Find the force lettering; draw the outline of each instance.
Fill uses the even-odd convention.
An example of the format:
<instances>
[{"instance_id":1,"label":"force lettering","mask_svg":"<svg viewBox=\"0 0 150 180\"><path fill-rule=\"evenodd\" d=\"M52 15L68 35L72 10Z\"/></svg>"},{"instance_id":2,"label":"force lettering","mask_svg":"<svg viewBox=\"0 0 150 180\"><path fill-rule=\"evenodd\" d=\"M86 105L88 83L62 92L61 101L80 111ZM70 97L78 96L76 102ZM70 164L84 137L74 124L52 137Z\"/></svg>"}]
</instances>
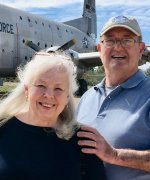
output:
<instances>
[{"instance_id":1,"label":"force lettering","mask_svg":"<svg viewBox=\"0 0 150 180\"><path fill-rule=\"evenodd\" d=\"M7 22L7 24L3 22L0 22L0 32L11 33L9 34L14 34L13 29L13 25L12 24L8 24Z\"/></svg>"}]
</instances>

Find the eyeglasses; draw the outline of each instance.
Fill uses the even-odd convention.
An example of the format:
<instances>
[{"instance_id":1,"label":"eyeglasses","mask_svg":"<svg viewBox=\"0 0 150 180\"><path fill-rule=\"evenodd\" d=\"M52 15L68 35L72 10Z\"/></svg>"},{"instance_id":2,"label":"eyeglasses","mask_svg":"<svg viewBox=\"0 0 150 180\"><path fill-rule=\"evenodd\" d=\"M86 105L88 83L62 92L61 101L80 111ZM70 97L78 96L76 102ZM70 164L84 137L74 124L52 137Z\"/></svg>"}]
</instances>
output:
<instances>
[{"instance_id":1,"label":"eyeglasses","mask_svg":"<svg viewBox=\"0 0 150 180\"><path fill-rule=\"evenodd\" d=\"M115 47L118 42L122 45L120 46L127 47L132 47L135 43L139 43L139 41L131 38L126 38L128 39L119 39L121 40L117 39L105 39L102 41L100 42L103 43L106 48L110 48Z\"/></svg>"}]
</instances>

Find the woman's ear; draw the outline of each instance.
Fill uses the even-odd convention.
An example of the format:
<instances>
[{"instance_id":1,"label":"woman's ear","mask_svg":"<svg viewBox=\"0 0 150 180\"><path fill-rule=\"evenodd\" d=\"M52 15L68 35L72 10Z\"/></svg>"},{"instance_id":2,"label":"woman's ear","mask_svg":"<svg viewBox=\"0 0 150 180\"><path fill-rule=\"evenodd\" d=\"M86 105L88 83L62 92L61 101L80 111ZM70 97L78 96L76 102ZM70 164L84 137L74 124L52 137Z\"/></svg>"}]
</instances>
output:
<instances>
[{"instance_id":1,"label":"woman's ear","mask_svg":"<svg viewBox=\"0 0 150 180\"><path fill-rule=\"evenodd\" d=\"M70 99L69 95L68 94L67 99L66 106L68 104Z\"/></svg>"},{"instance_id":2,"label":"woman's ear","mask_svg":"<svg viewBox=\"0 0 150 180\"><path fill-rule=\"evenodd\" d=\"M101 49L101 46L99 42L97 45L97 49L100 53Z\"/></svg>"},{"instance_id":3,"label":"woman's ear","mask_svg":"<svg viewBox=\"0 0 150 180\"><path fill-rule=\"evenodd\" d=\"M24 88L25 92L28 91L28 86L24 84Z\"/></svg>"},{"instance_id":4,"label":"woman's ear","mask_svg":"<svg viewBox=\"0 0 150 180\"><path fill-rule=\"evenodd\" d=\"M24 91L26 99L27 101L28 97L28 86L26 85L24 85Z\"/></svg>"}]
</instances>

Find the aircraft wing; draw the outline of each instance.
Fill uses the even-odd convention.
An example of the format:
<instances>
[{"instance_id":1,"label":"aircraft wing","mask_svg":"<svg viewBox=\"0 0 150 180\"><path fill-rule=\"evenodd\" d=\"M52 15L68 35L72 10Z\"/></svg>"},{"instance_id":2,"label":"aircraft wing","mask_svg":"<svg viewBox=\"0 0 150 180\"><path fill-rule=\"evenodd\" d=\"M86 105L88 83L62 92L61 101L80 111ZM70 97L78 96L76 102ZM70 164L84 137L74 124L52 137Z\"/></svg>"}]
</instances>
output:
<instances>
[{"instance_id":1,"label":"aircraft wing","mask_svg":"<svg viewBox=\"0 0 150 180\"><path fill-rule=\"evenodd\" d=\"M81 65L88 68L89 67L101 66L102 64L99 54L99 52L92 52L88 53L79 53L78 56L78 65L80 66Z\"/></svg>"}]
</instances>

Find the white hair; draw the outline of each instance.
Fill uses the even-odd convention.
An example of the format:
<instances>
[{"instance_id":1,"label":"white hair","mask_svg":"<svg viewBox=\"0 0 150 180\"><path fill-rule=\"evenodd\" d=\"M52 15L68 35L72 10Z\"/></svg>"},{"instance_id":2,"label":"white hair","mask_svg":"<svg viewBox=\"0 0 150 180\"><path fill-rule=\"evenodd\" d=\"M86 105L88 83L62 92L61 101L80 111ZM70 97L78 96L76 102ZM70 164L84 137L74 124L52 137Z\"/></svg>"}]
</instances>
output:
<instances>
[{"instance_id":1,"label":"white hair","mask_svg":"<svg viewBox=\"0 0 150 180\"><path fill-rule=\"evenodd\" d=\"M76 78L76 68L70 57L62 52L52 53L51 54L43 52L39 52L34 55L34 56L32 60L27 63L24 67L19 67L17 73L19 81L18 85L16 87L7 97L3 98L0 102L0 125L1 125L6 122L14 116L21 113L25 111L28 107L29 105L27 100L26 102L25 91L25 85L29 85L32 83L32 79L46 72L55 67L56 71L58 71L58 73L63 72L67 73L69 82L69 100L68 105L64 109L60 115L58 124L56 128L56 132L59 137L63 138L68 139L73 135L75 127L76 127L77 123L75 120L75 112L74 97L74 93L77 89Z\"/></svg>"}]
</instances>

